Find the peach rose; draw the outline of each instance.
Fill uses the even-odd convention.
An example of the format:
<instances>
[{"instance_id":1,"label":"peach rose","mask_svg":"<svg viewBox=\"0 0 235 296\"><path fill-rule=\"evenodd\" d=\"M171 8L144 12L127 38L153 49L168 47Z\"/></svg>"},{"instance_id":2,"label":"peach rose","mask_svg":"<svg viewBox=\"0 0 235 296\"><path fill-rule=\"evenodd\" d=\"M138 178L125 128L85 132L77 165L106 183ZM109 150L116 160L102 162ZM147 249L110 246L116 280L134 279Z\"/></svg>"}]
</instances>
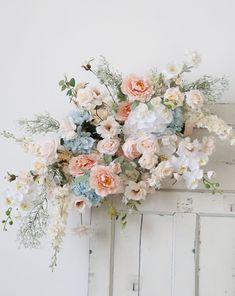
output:
<instances>
[{"instance_id":1,"label":"peach rose","mask_svg":"<svg viewBox=\"0 0 235 296\"><path fill-rule=\"evenodd\" d=\"M82 169L90 170L97 162L98 160L98 156L94 154L83 154L85 155L80 155L76 157L72 157L69 163L69 173L73 176L79 176L84 174L84 172Z\"/></svg>"},{"instance_id":2,"label":"peach rose","mask_svg":"<svg viewBox=\"0 0 235 296\"><path fill-rule=\"evenodd\" d=\"M99 165L95 166L91 169L90 180L90 187L95 190L96 193L101 196L104 197L110 194L113 194L120 193L122 189L121 182L121 178L117 175L113 173L112 169L106 166Z\"/></svg>"},{"instance_id":3,"label":"peach rose","mask_svg":"<svg viewBox=\"0 0 235 296\"><path fill-rule=\"evenodd\" d=\"M103 154L114 155L117 151L120 145L120 139L118 138L106 138L98 142L97 146L97 150L101 153Z\"/></svg>"},{"instance_id":4,"label":"peach rose","mask_svg":"<svg viewBox=\"0 0 235 296\"><path fill-rule=\"evenodd\" d=\"M124 102L121 102L118 106L117 114L116 116L116 120L120 121L124 121L127 120L128 116L131 111L131 103L128 101Z\"/></svg>"},{"instance_id":5,"label":"peach rose","mask_svg":"<svg viewBox=\"0 0 235 296\"><path fill-rule=\"evenodd\" d=\"M143 102L147 100L152 96L153 92L153 86L151 82L149 80L133 74L128 76L123 80L121 87L122 92L126 95L128 96L131 101L137 100Z\"/></svg>"},{"instance_id":6,"label":"peach rose","mask_svg":"<svg viewBox=\"0 0 235 296\"><path fill-rule=\"evenodd\" d=\"M122 147L123 152L125 157L126 157L131 160L132 160L140 156L141 153L138 151L137 146L137 142L138 142L136 138L130 137L125 141L125 142Z\"/></svg>"}]
</instances>

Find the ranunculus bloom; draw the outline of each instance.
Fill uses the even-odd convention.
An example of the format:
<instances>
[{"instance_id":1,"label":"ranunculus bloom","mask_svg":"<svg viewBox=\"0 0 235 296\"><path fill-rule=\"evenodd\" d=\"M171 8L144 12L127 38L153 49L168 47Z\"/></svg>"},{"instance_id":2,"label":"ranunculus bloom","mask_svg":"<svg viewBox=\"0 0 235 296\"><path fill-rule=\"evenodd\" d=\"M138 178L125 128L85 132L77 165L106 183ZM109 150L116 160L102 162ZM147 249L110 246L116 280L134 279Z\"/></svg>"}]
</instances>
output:
<instances>
[{"instance_id":1,"label":"ranunculus bloom","mask_svg":"<svg viewBox=\"0 0 235 296\"><path fill-rule=\"evenodd\" d=\"M137 142L138 138L133 137L129 137L125 142L122 147L123 152L125 157L126 157L131 160L132 160L140 156L141 154L137 149Z\"/></svg>"},{"instance_id":2,"label":"ranunculus bloom","mask_svg":"<svg viewBox=\"0 0 235 296\"><path fill-rule=\"evenodd\" d=\"M113 194L120 193L122 188L121 184L121 178L117 175L113 173L112 169L106 166L99 165L92 167L89 182L90 180L90 187L95 190L96 193L101 196L104 197L110 194Z\"/></svg>"},{"instance_id":3,"label":"ranunculus bloom","mask_svg":"<svg viewBox=\"0 0 235 296\"><path fill-rule=\"evenodd\" d=\"M186 93L186 103L193 109L197 109L202 107L204 103L204 97L202 93L198 90L192 90Z\"/></svg>"},{"instance_id":4,"label":"ranunculus bloom","mask_svg":"<svg viewBox=\"0 0 235 296\"><path fill-rule=\"evenodd\" d=\"M89 170L97 163L98 157L96 154L83 154L85 155L80 155L76 157L71 158L70 162L69 163L69 173L73 176L79 176L84 174L84 173L83 169L88 170Z\"/></svg>"},{"instance_id":5,"label":"ranunculus bloom","mask_svg":"<svg viewBox=\"0 0 235 296\"><path fill-rule=\"evenodd\" d=\"M143 102L147 100L152 96L153 92L153 86L151 82L147 79L141 77L134 74L127 76L123 81L121 87L122 92L132 101L137 100Z\"/></svg>"},{"instance_id":6,"label":"ranunculus bloom","mask_svg":"<svg viewBox=\"0 0 235 296\"><path fill-rule=\"evenodd\" d=\"M125 102L121 102L118 106L117 114L116 116L116 120L120 121L124 121L127 120L128 116L131 111L131 102L127 101Z\"/></svg>"},{"instance_id":7,"label":"ranunculus bloom","mask_svg":"<svg viewBox=\"0 0 235 296\"><path fill-rule=\"evenodd\" d=\"M97 146L97 150L101 153L103 154L114 155L117 151L120 145L120 139L118 138L106 138L98 142Z\"/></svg>"}]
</instances>

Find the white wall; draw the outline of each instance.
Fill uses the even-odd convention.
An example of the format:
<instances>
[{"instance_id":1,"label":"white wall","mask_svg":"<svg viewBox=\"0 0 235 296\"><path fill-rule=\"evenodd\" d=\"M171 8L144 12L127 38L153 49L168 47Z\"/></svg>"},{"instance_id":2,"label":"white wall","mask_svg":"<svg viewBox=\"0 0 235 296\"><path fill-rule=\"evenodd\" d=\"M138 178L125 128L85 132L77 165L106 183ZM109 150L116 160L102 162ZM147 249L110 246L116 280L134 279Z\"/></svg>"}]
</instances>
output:
<instances>
[{"instance_id":1,"label":"white wall","mask_svg":"<svg viewBox=\"0 0 235 296\"><path fill-rule=\"evenodd\" d=\"M0 128L14 131L16 119L23 117L29 117L34 113L48 110L52 115L61 117L70 106L57 87L57 82L66 72L83 80L90 78L80 67L84 60L103 55L116 67L125 73L132 72L143 72L155 65L162 67L170 60L181 58L186 49L197 49L202 55L204 62L194 75L206 72L214 75L227 74L230 78L232 87L223 100L234 103L235 85L235 36L232 31L235 25L234 10L234 0L196 0L161 1L147 0L143 1L133 0L106 1L44 0L0 0L0 98L1 102L0 115ZM86 238L81 240L70 235L66 239L63 252L60 257L59 267L55 273L51 274L47 266L50 258L50 249L46 246L38 251L18 250L15 240L15 228L11 232L5 233L0 232L0 295L11 296L20 295L57 295L86 296L87 258L88 242ZM6 184L3 179L6 171L16 171L20 168L27 168L30 164L29 158L13 143L0 139L1 146L0 163L0 178L1 192ZM3 211L1 206L1 220Z\"/></svg>"}]
</instances>

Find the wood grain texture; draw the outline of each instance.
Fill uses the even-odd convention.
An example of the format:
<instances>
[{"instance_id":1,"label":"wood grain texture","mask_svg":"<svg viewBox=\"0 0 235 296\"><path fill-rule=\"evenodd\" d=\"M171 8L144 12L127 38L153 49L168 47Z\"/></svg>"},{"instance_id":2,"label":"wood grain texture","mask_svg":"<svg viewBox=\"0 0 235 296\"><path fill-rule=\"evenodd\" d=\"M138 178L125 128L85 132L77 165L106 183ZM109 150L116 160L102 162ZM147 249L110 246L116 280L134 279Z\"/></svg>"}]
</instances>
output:
<instances>
[{"instance_id":1,"label":"wood grain texture","mask_svg":"<svg viewBox=\"0 0 235 296\"><path fill-rule=\"evenodd\" d=\"M163 188L148 196L147 200L139 208L139 212L128 215L126 228L122 230L118 222L111 222L104 208L94 209L92 215L92 224L96 226L95 233L91 241L91 247L93 251L90 262L90 291L89 296L95 296L99 295L106 296L159 296L232 296L235 292L235 167L235 147L230 147L227 143L216 140L216 151L212 156L208 165L208 169L214 169L224 191L223 194L213 195L202 187L194 191L188 191L182 183L172 187L169 181L164 183ZM231 126L235 127L235 104L221 104L214 106L209 106L212 110L226 120ZM112 197L112 201L120 211L126 211L125 207L121 202L121 196ZM195 136L200 138L208 134L205 130L199 130L195 132Z\"/></svg>"}]
</instances>

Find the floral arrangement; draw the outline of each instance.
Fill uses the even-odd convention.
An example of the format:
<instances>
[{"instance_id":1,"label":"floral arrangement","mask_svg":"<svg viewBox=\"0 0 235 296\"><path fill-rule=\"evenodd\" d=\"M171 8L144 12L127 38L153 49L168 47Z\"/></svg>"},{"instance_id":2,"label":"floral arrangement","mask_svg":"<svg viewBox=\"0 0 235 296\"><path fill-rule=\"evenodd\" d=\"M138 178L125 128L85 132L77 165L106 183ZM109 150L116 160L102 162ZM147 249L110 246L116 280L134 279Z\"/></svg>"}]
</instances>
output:
<instances>
[{"instance_id":1,"label":"floral arrangement","mask_svg":"<svg viewBox=\"0 0 235 296\"><path fill-rule=\"evenodd\" d=\"M4 230L13 223L14 218L20 221L18 236L19 243L26 247L38 247L42 239L49 231L53 250L51 268L55 267L65 232L69 212L73 209L80 214L92 207L106 206L111 216L121 220L122 226L126 225L127 215L117 210L112 203L112 196L119 194L121 200L130 211L138 211L138 205L148 198L149 193L161 188L162 181L166 178L172 180L172 185L177 182L184 181L188 189L196 189L200 181L213 192L220 191L219 184L213 180L214 172L205 172L204 168L215 148L214 140L211 136L193 140L190 138L195 128L204 128L215 134L222 140L228 140L232 146L235 140L231 127L209 110L210 104L218 100L228 86L227 80L206 75L192 82L186 80L184 76L200 63L200 56L194 51L189 51L181 64L170 63L163 72L152 70L144 77L135 74L124 76L113 70L104 58L95 66L93 60L81 66L99 79L100 86L94 87L89 84L66 77L58 83L74 107L74 111L59 121L46 114L39 114L30 120L20 120L19 125L26 131L26 136L18 137L9 132L2 132L3 136L14 140L36 157L31 170L16 174L8 173L7 179L13 184L6 194L6 218L2 221ZM91 232L91 225L81 225L73 230L79 235ZM38 134L49 134L44 140L33 141L31 137Z\"/></svg>"}]
</instances>

